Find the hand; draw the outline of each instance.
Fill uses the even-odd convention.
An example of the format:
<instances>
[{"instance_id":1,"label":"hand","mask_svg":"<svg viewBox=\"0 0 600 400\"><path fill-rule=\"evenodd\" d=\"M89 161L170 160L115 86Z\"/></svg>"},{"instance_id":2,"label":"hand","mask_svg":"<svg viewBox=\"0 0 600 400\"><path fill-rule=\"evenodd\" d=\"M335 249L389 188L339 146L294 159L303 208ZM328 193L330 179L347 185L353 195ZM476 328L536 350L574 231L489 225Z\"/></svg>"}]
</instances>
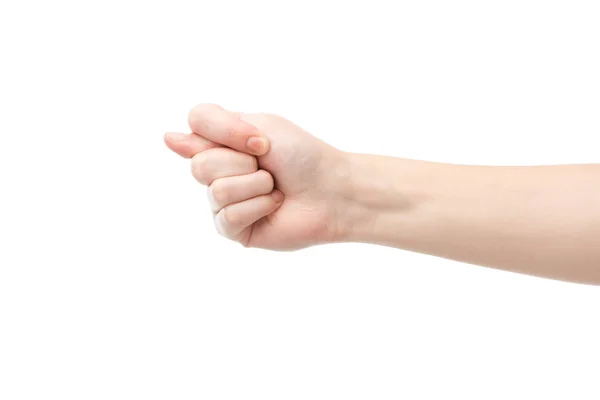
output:
<instances>
[{"instance_id":1,"label":"hand","mask_svg":"<svg viewBox=\"0 0 600 400\"><path fill-rule=\"evenodd\" d=\"M216 105L200 105L191 110L188 118L192 134L170 133L165 134L165 143L172 150L183 157L191 158L193 176L202 184L208 186L208 196L214 216L216 229L219 233L248 247L256 247L280 250L292 250L337 240L340 235L341 223L336 207L340 202L338 186L344 175L346 162L344 153L326 144L294 124L278 116L266 114L248 114L229 112Z\"/></svg>"}]
</instances>

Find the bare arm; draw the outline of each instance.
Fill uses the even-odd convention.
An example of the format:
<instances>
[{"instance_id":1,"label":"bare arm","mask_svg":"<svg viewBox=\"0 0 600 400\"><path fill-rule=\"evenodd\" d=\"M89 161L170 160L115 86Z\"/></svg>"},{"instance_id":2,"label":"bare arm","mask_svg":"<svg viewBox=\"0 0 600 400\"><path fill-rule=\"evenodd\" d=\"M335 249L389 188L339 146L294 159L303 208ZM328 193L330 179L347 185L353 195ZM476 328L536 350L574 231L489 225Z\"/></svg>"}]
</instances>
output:
<instances>
[{"instance_id":1,"label":"bare arm","mask_svg":"<svg viewBox=\"0 0 600 400\"><path fill-rule=\"evenodd\" d=\"M164 136L167 146L183 157L191 158L192 174L202 184L208 186L208 195L218 233L246 246L282 250L294 250L317 244L346 241L375 243L475 264L561 280L600 284L600 165L574 165L531 167L500 167L445 164L379 156L345 153L323 142L289 121L275 115L233 113L214 105L199 105L190 112L189 119L192 134L175 133Z\"/></svg>"},{"instance_id":2,"label":"bare arm","mask_svg":"<svg viewBox=\"0 0 600 400\"><path fill-rule=\"evenodd\" d=\"M376 243L475 264L557 279L579 282L600 284L600 165L576 165L529 167L499 167L454 165L348 153L349 177L342 189L347 205L345 240Z\"/></svg>"}]
</instances>

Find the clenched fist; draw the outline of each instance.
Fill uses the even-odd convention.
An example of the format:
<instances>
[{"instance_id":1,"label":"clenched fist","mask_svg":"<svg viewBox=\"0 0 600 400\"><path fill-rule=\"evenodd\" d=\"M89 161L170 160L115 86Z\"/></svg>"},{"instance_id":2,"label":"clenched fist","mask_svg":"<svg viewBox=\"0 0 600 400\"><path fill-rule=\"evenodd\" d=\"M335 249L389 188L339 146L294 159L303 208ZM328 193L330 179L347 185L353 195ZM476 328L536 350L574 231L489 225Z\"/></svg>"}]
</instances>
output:
<instances>
[{"instance_id":1,"label":"clenched fist","mask_svg":"<svg viewBox=\"0 0 600 400\"><path fill-rule=\"evenodd\" d=\"M216 228L219 233L246 246L283 250L291 250L321 243L336 241L342 232L336 206L341 198L337 187L344 174L346 163L344 153L326 144L289 121L275 115L263 114L246 114L227 111L216 105L205 104L194 107L188 116L192 134L170 133L165 134L165 143L172 150L183 157L190 158L192 174L198 182L208 187L207 193Z\"/></svg>"}]
</instances>

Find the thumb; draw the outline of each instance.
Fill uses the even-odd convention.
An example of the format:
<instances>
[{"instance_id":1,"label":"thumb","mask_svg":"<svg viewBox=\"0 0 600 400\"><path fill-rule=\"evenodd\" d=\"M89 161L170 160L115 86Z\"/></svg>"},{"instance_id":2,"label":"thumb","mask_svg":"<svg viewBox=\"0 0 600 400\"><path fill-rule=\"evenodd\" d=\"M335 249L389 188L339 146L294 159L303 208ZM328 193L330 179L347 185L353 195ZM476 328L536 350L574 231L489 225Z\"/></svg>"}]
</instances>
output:
<instances>
[{"instance_id":1,"label":"thumb","mask_svg":"<svg viewBox=\"0 0 600 400\"><path fill-rule=\"evenodd\" d=\"M190 112L188 118L188 122L192 131L202 137L208 140L241 152L257 156L265 155L269 149L269 142L265 136L260 132L258 128L241 118L240 114L228 111L219 106L211 104L202 104L193 108Z\"/></svg>"}]
</instances>

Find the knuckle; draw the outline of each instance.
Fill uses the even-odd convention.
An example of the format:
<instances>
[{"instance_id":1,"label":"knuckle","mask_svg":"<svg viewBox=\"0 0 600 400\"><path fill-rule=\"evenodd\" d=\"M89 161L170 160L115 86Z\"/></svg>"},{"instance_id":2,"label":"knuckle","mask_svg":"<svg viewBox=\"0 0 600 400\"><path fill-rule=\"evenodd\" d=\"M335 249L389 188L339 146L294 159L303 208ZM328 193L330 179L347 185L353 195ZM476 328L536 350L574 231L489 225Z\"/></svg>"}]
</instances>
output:
<instances>
[{"instance_id":1,"label":"knuckle","mask_svg":"<svg viewBox=\"0 0 600 400\"><path fill-rule=\"evenodd\" d=\"M228 126L225 130L225 133L229 141L230 140L235 140L239 137L242 136L242 130L241 121L238 119L234 119Z\"/></svg>"},{"instance_id":2,"label":"knuckle","mask_svg":"<svg viewBox=\"0 0 600 400\"><path fill-rule=\"evenodd\" d=\"M212 199L216 204L220 206L228 204L229 195L227 185L221 179L217 179L210 185L211 189L210 194L211 192Z\"/></svg>"},{"instance_id":3,"label":"knuckle","mask_svg":"<svg viewBox=\"0 0 600 400\"><path fill-rule=\"evenodd\" d=\"M221 211L223 221L226 227L232 229L238 228L242 222L238 213L234 212L233 213L231 209L225 208Z\"/></svg>"},{"instance_id":4,"label":"knuckle","mask_svg":"<svg viewBox=\"0 0 600 400\"><path fill-rule=\"evenodd\" d=\"M204 153L199 153L201 154L195 155L192 159L191 166L191 170L192 174L197 181L203 184L210 184L210 172L209 163L207 157Z\"/></svg>"},{"instance_id":5,"label":"knuckle","mask_svg":"<svg viewBox=\"0 0 600 400\"><path fill-rule=\"evenodd\" d=\"M197 119L207 114L209 114L221 109L218 105L209 103L202 103L204 104L199 104L193 107L189 112L188 116L190 121Z\"/></svg>"}]
</instances>

